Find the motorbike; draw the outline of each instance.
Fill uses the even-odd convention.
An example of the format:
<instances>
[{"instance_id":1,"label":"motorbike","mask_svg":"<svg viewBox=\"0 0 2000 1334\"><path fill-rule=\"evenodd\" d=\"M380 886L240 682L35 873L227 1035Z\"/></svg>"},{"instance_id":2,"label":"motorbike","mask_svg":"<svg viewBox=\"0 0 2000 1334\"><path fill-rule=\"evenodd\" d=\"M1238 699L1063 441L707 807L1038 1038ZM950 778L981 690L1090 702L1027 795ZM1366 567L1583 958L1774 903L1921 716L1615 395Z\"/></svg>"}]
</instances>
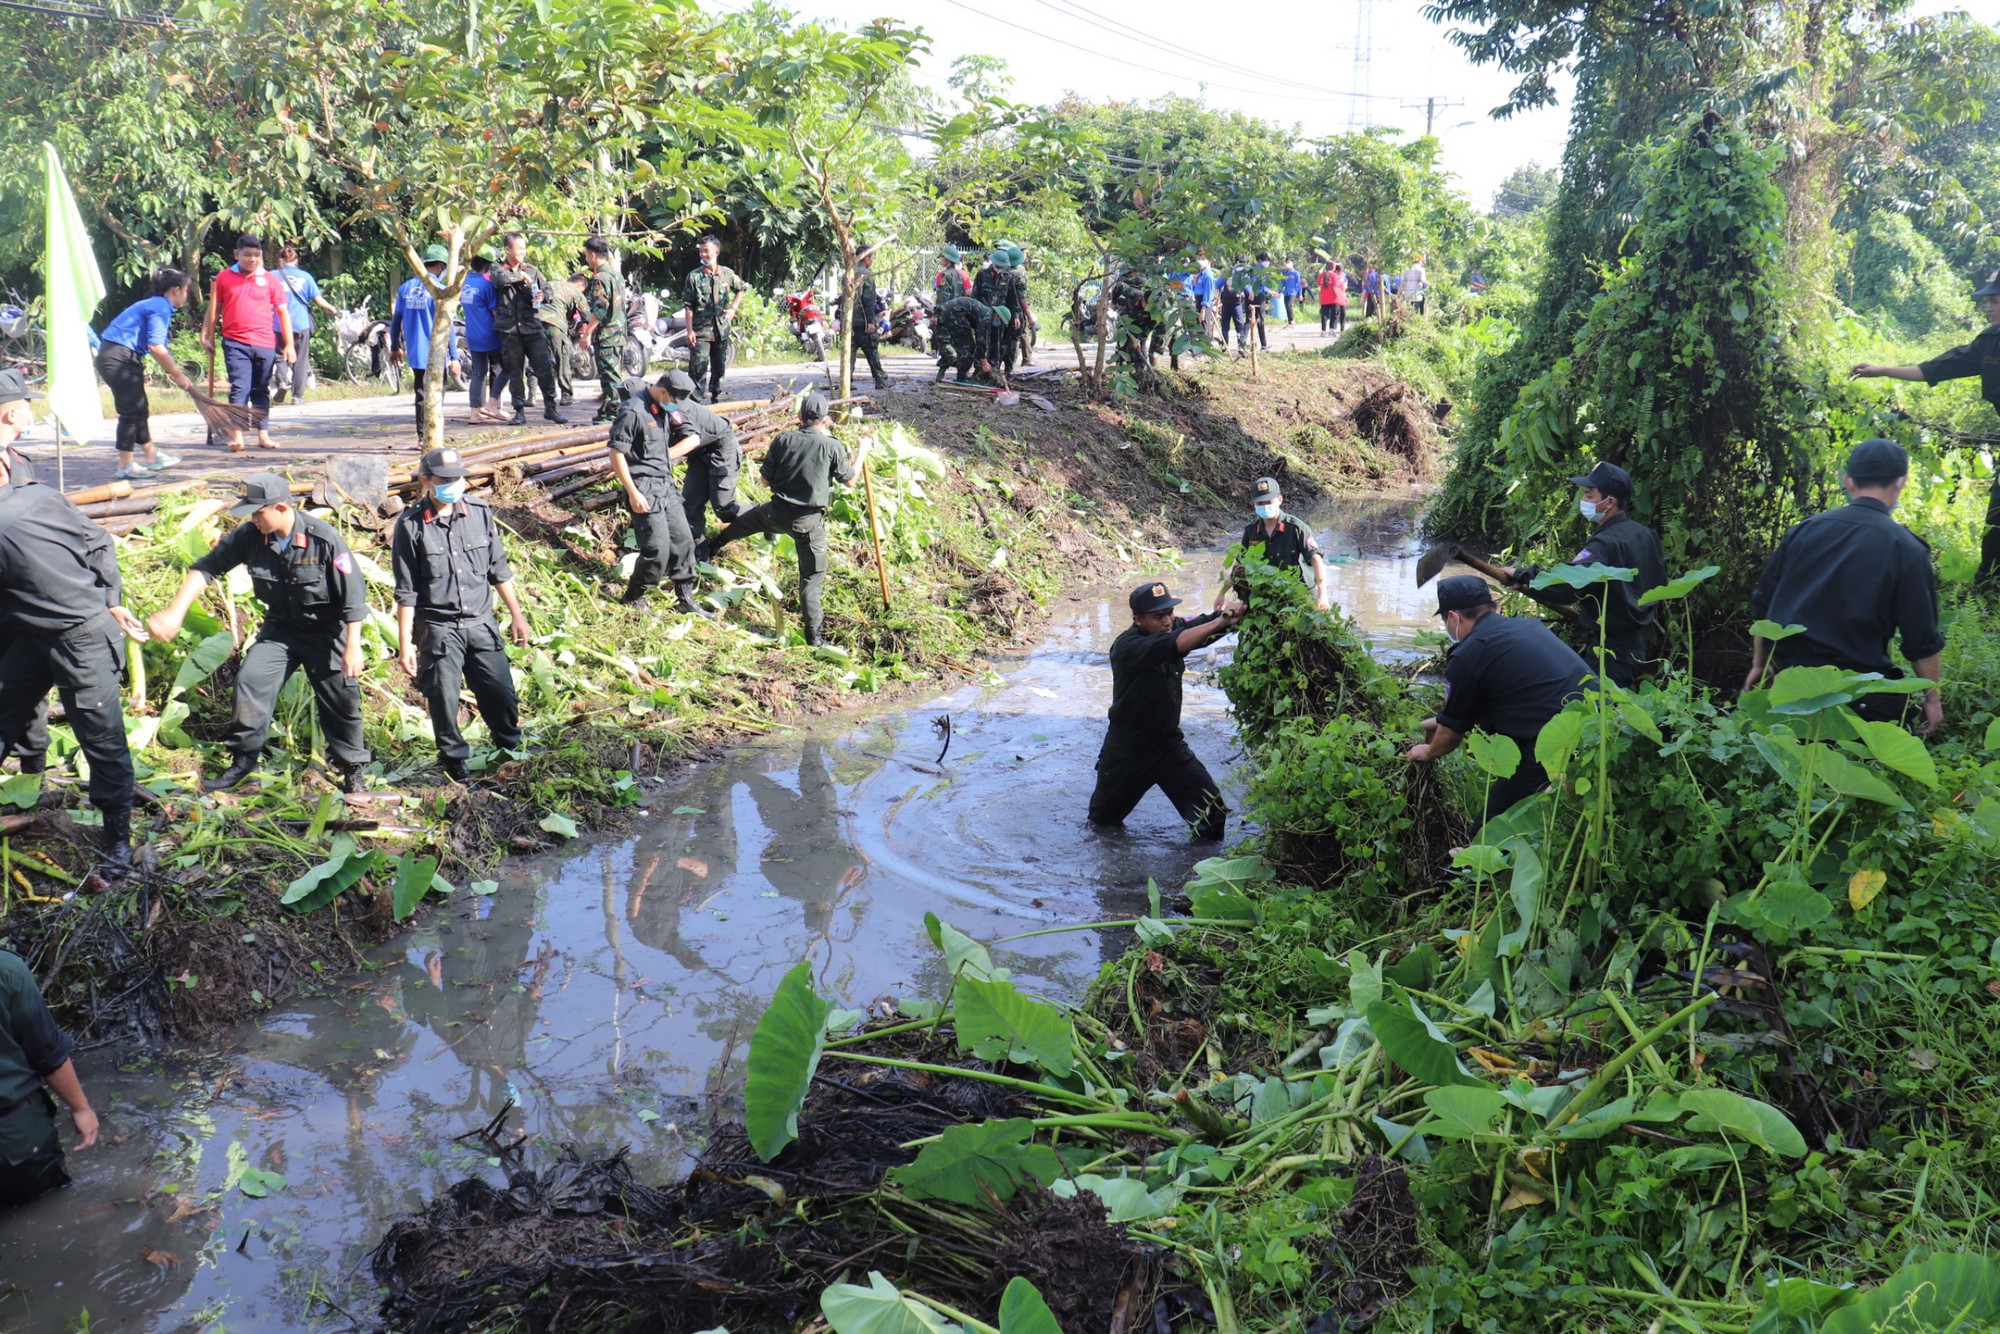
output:
<instances>
[{"instance_id":1,"label":"motorbike","mask_svg":"<svg viewBox=\"0 0 2000 1334\"><path fill-rule=\"evenodd\" d=\"M887 338L892 345L910 347L917 351L926 353L934 351L932 340L934 324L932 305L926 298L913 294L902 298L890 311Z\"/></svg>"},{"instance_id":2,"label":"motorbike","mask_svg":"<svg viewBox=\"0 0 2000 1334\"><path fill-rule=\"evenodd\" d=\"M791 331L805 352L808 360L824 361L826 345L825 326L814 289L807 288L803 292L786 295L785 300Z\"/></svg>"},{"instance_id":3,"label":"motorbike","mask_svg":"<svg viewBox=\"0 0 2000 1334\"><path fill-rule=\"evenodd\" d=\"M344 377L353 383L374 379L386 381L393 392L401 390L402 366L390 360L390 327L386 320L375 318L367 311L370 299L365 296L358 307L343 310L337 315L334 323Z\"/></svg>"}]
</instances>

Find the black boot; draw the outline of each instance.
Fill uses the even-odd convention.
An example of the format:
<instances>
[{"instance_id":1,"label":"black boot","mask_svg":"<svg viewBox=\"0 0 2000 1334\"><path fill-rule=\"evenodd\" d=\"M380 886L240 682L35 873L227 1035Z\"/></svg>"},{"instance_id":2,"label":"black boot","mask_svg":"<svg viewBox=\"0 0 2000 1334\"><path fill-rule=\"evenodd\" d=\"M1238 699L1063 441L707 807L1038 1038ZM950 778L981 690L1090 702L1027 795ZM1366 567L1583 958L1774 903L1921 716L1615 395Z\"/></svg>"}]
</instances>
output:
<instances>
[{"instance_id":1,"label":"black boot","mask_svg":"<svg viewBox=\"0 0 2000 1334\"><path fill-rule=\"evenodd\" d=\"M41 774L46 771L47 762L46 753L38 755L18 755L18 772L23 775Z\"/></svg>"},{"instance_id":2,"label":"black boot","mask_svg":"<svg viewBox=\"0 0 2000 1334\"><path fill-rule=\"evenodd\" d=\"M126 806L101 808L102 826L100 840L100 849L106 868L114 872L123 872L131 867L133 856L131 842L132 806Z\"/></svg>"},{"instance_id":3,"label":"black boot","mask_svg":"<svg viewBox=\"0 0 2000 1334\"><path fill-rule=\"evenodd\" d=\"M652 584L644 584L635 579L629 582L620 598L621 603L628 605L644 602L651 588Z\"/></svg>"},{"instance_id":4,"label":"black boot","mask_svg":"<svg viewBox=\"0 0 2000 1334\"><path fill-rule=\"evenodd\" d=\"M364 765L356 764L339 766L340 789L344 795L360 795L366 792Z\"/></svg>"},{"instance_id":5,"label":"black boot","mask_svg":"<svg viewBox=\"0 0 2000 1334\"><path fill-rule=\"evenodd\" d=\"M448 780L462 786L469 786L472 780L466 761L462 758L450 757L441 757L440 767Z\"/></svg>"},{"instance_id":6,"label":"black boot","mask_svg":"<svg viewBox=\"0 0 2000 1334\"><path fill-rule=\"evenodd\" d=\"M514 414L509 424L518 426L527 424L527 419L525 406L517 405L515 409Z\"/></svg>"},{"instance_id":7,"label":"black boot","mask_svg":"<svg viewBox=\"0 0 2000 1334\"><path fill-rule=\"evenodd\" d=\"M258 756L253 753L237 755L223 772L213 779L204 781L202 790L213 792L231 790L238 786L256 767Z\"/></svg>"},{"instance_id":8,"label":"black boot","mask_svg":"<svg viewBox=\"0 0 2000 1334\"><path fill-rule=\"evenodd\" d=\"M549 422L560 425L567 424L568 419L554 403L547 403L545 407L544 416Z\"/></svg>"},{"instance_id":9,"label":"black boot","mask_svg":"<svg viewBox=\"0 0 2000 1334\"><path fill-rule=\"evenodd\" d=\"M707 619L714 619L714 613L698 604L693 597L695 586L693 580L675 583L676 609L678 613L695 615Z\"/></svg>"}]
</instances>

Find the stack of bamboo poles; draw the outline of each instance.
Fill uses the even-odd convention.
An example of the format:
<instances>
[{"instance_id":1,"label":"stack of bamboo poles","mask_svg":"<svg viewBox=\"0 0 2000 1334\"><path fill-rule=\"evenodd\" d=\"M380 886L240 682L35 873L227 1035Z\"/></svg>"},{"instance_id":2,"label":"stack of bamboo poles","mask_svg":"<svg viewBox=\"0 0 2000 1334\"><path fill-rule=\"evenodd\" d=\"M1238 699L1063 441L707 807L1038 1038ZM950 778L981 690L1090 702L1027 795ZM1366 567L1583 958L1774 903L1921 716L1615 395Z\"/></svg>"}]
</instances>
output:
<instances>
[{"instance_id":1,"label":"stack of bamboo poles","mask_svg":"<svg viewBox=\"0 0 2000 1334\"><path fill-rule=\"evenodd\" d=\"M501 476L525 480L542 489L542 499L557 501L612 479L607 425L596 425L507 438L459 449L473 489L491 488ZM137 489L128 482L119 481L69 494L68 498L86 515L113 534L125 535L150 523L164 494L209 486L203 480ZM794 424L794 399L786 395L775 399L735 401L714 405L714 410L731 421L747 454L760 451L780 432ZM388 489L410 501L419 493L416 463L391 467ZM622 492L586 498L577 508L590 512L616 503ZM293 494L308 495L317 488L314 482L294 482ZM865 395L838 400L834 407L871 402Z\"/></svg>"}]
</instances>

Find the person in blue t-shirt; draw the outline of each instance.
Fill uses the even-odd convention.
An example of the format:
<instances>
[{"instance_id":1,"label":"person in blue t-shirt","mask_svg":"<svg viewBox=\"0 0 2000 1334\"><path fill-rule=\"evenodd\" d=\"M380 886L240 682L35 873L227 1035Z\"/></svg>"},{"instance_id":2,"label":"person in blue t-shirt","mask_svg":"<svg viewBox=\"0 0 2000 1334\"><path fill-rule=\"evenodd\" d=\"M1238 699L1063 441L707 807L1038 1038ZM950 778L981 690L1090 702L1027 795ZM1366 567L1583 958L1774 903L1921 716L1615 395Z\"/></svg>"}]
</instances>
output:
<instances>
[{"instance_id":1,"label":"person in blue t-shirt","mask_svg":"<svg viewBox=\"0 0 2000 1334\"><path fill-rule=\"evenodd\" d=\"M1213 267L1205 253L1197 253L1197 270L1187 286L1195 301L1198 322L1211 339L1216 337L1219 308L1217 297L1223 286L1222 278Z\"/></svg>"},{"instance_id":2,"label":"person in blue t-shirt","mask_svg":"<svg viewBox=\"0 0 2000 1334\"><path fill-rule=\"evenodd\" d=\"M1295 263L1288 260L1283 271L1281 287L1285 310L1285 322L1289 325L1295 322L1297 308L1305 293L1304 281Z\"/></svg>"},{"instance_id":3,"label":"person in blue t-shirt","mask_svg":"<svg viewBox=\"0 0 2000 1334\"><path fill-rule=\"evenodd\" d=\"M108 324L102 334L94 363L100 378L111 391L117 416L116 441L120 465L115 476L123 480L140 480L180 462L179 457L158 452L149 433L150 405L145 386L145 354L150 354L165 371L171 381L184 391L193 389L191 381L169 354L169 331L173 315L184 305L191 291L189 276L172 268L159 270L151 281L151 295L129 306ZM143 447L145 463L135 461L134 454Z\"/></svg>"},{"instance_id":4,"label":"person in blue t-shirt","mask_svg":"<svg viewBox=\"0 0 2000 1334\"><path fill-rule=\"evenodd\" d=\"M312 306L316 305L331 314L338 316L338 308L323 297L318 281L298 264L299 252L296 244L286 243L280 249L280 266L274 271L286 288L289 317L298 355L288 368L281 368L277 374L279 382L274 388L274 399L281 399L286 391L285 378L289 370L291 399L295 402L303 402L310 372L310 336L313 330ZM274 329L279 327L274 316Z\"/></svg>"},{"instance_id":5,"label":"person in blue t-shirt","mask_svg":"<svg viewBox=\"0 0 2000 1334\"><path fill-rule=\"evenodd\" d=\"M506 378L501 350L502 342L495 325L496 290L488 274L492 263L486 255L472 257L460 297L470 378L468 424L486 424L511 420L511 415L499 408L501 386ZM490 396L495 406L491 411L484 406Z\"/></svg>"},{"instance_id":6,"label":"person in blue t-shirt","mask_svg":"<svg viewBox=\"0 0 2000 1334\"><path fill-rule=\"evenodd\" d=\"M424 279L412 276L399 288L390 323L392 360L407 360L414 379L417 433L420 439L427 438L428 415L425 391L429 369L436 310L435 299ZM423 261L432 278L441 282L449 257L446 247L433 243L423 253ZM459 363L456 329L448 331L447 372L456 375Z\"/></svg>"}]
</instances>

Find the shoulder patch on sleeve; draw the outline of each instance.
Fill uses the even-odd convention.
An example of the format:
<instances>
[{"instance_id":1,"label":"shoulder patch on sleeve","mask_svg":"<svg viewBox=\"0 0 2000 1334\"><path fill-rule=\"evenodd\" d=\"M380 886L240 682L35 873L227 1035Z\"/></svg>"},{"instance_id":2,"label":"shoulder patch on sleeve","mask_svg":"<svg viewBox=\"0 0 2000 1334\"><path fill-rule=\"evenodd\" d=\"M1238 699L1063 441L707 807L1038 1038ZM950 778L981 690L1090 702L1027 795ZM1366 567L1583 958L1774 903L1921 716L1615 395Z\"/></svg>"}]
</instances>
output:
<instances>
[{"instance_id":1,"label":"shoulder patch on sleeve","mask_svg":"<svg viewBox=\"0 0 2000 1334\"><path fill-rule=\"evenodd\" d=\"M353 568L352 562L348 553L343 551L335 554L334 563L335 568L344 574L351 573Z\"/></svg>"},{"instance_id":2,"label":"shoulder patch on sleeve","mask_svg":"<svg viewBox=\"0 0 2000 1334\"><path fill-rule=\"evenodd\" d=\"M1590 548L1586 547L1579 551L1573 559L1572 563L1579 563L1587 560L1591 558L1593 553Z\"/></svg>"}]
</instances>

